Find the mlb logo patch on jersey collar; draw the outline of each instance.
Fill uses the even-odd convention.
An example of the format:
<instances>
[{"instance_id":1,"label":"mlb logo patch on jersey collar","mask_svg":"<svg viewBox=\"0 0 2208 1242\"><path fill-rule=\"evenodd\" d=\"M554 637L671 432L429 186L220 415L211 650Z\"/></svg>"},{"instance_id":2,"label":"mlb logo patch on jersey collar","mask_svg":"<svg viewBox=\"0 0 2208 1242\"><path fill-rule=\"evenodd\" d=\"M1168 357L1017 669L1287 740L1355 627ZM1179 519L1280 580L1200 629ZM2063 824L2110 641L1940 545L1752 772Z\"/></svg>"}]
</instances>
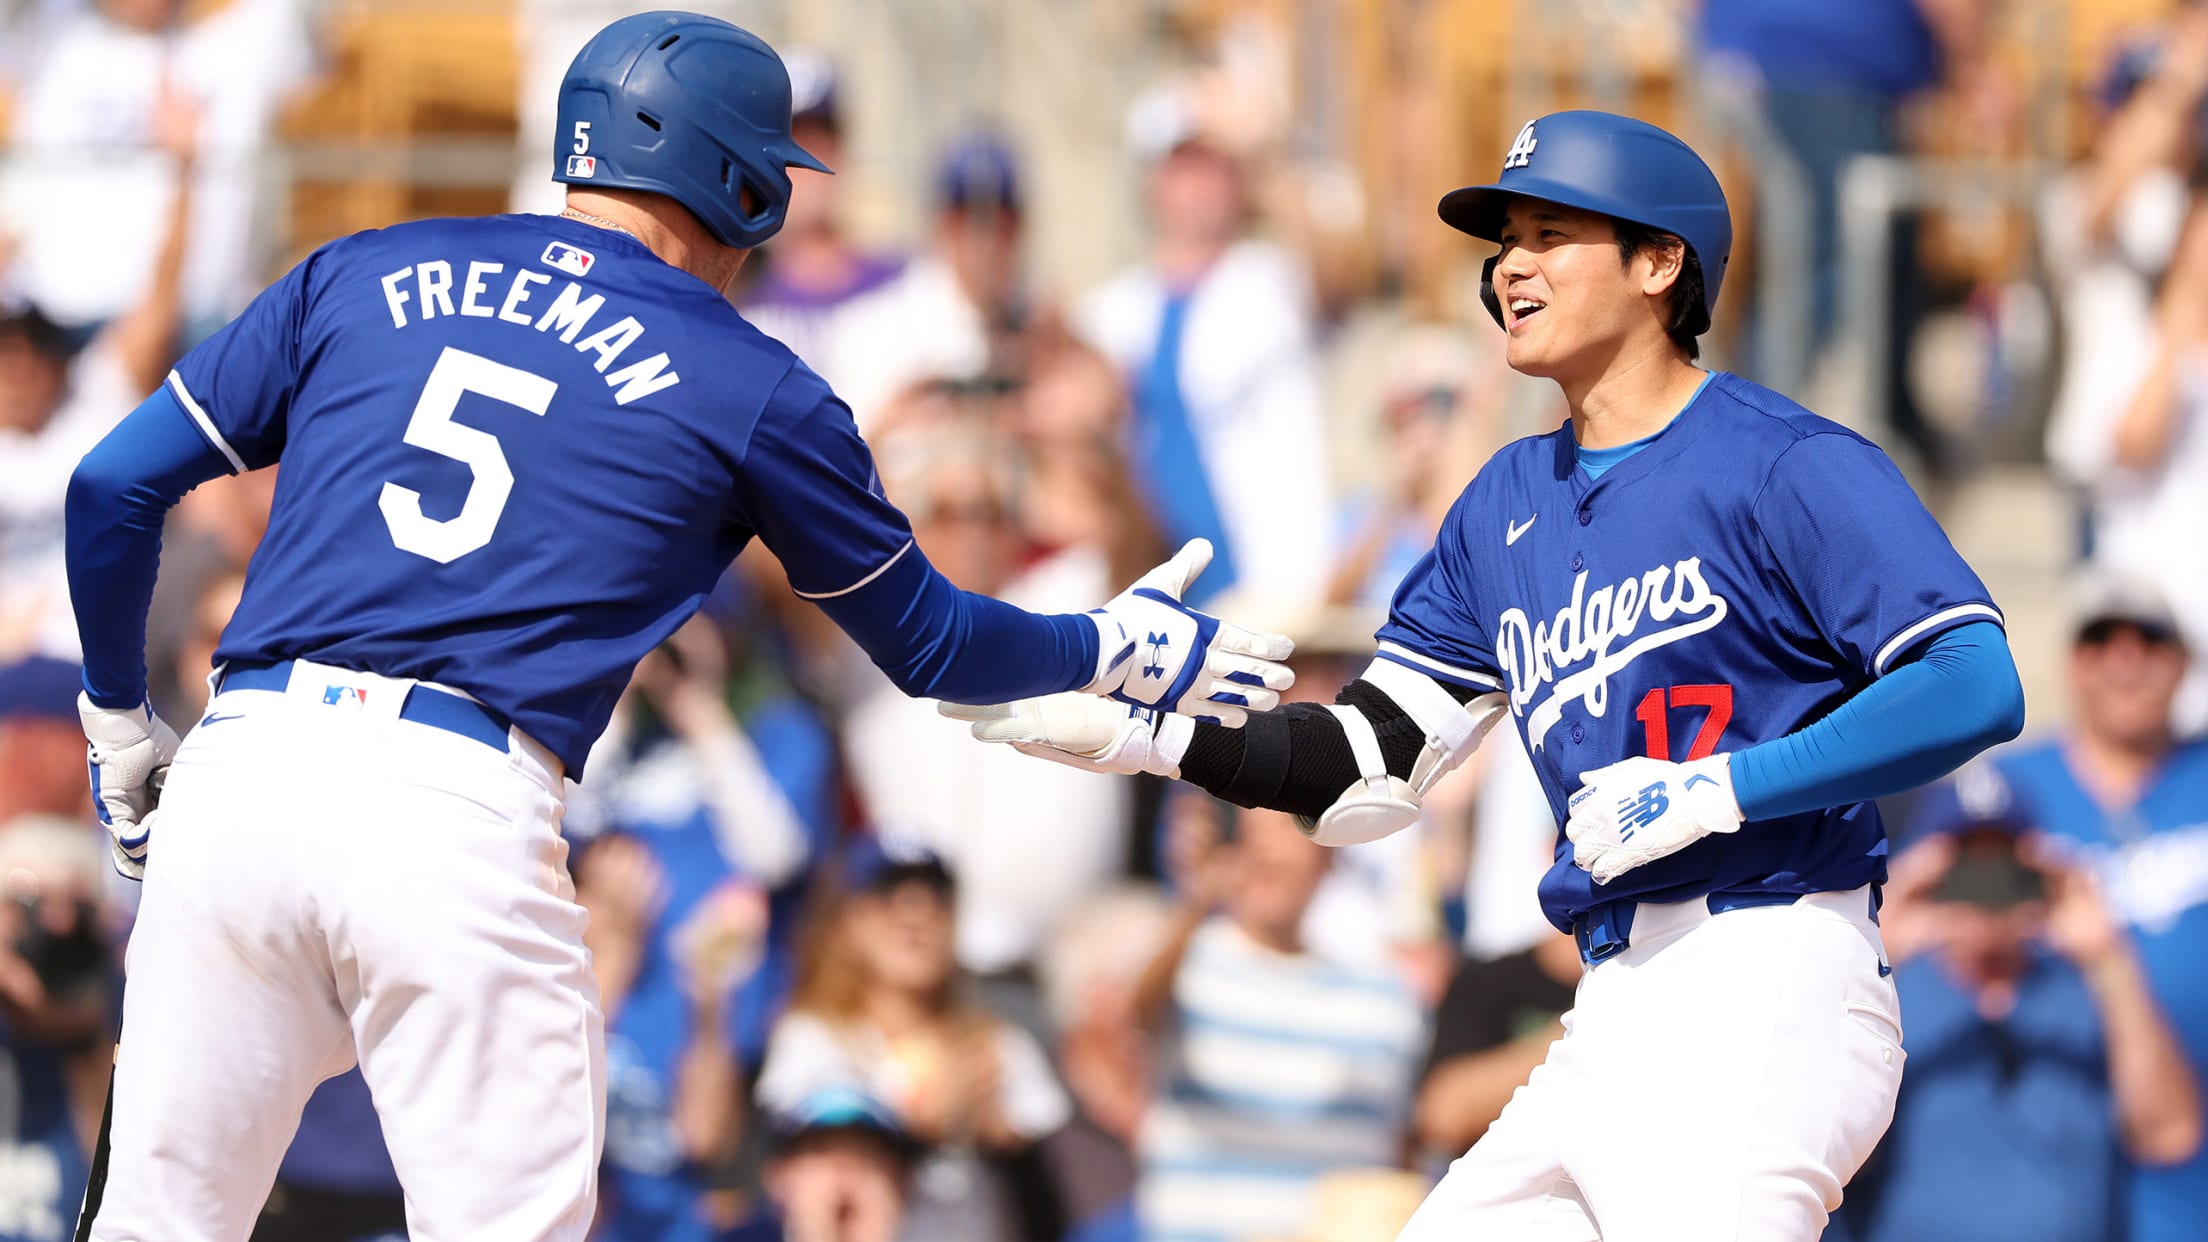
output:
<instances>
[{"instance_id":1,"label":"mlb logo patch on jersey collar","mask_svg":"<svg viewBox=\"0 0 2208 1242\"><path fill-rule=\"evenodd\" d=\"M586 276L596 261L592 253L563 242L553 242L546 247L541 260L544 264L573 276L579 277Z\"/></svg>"}]
</instances>

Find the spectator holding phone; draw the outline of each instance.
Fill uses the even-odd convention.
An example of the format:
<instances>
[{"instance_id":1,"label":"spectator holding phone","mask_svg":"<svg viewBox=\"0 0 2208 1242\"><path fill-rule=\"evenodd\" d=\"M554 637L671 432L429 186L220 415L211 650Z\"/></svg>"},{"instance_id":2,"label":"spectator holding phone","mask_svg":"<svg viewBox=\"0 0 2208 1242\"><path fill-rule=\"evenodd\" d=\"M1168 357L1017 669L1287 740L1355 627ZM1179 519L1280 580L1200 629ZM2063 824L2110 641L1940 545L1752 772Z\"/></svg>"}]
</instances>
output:
<instances>
[{"instance_id":1,"label":"spectator holding phone","mask_svg":"<svg viewBox=\"0 0 2208 1242\"><path fill-rule=\"evenodd\" d=\"M2200 1149L2201 1108L2197 1082L2168 1021L2153 999L2137 951L2108 909L2095 876L2031 828L1996 776L1981 768L1933 795L1917 844L1894 861L1883 913L1886 941L1910 1027L1903 1044L1911 1060L1890 1134L1871 1166L1856 1178L1829 1237L1871 1242L1939 1236L2082 1242L2124 1239L2126 1166L2171 1166Z\"/></svg>"},{"instance_id":2,"label":"spectator holding phone","mask_svg":"<svg viewBox=\"0 0 2208 1242\"><path fill-rule=\"evenodd\" d=\"M2080 861L2095 873L2112 917L2125 929L2156 1000L2185 1049L2194 1078L2208 1078L2208 937L2208 738L2185 736L2177 725L2176 706L2191 663L2187 641L2168 592L2150 580L2105 578L2088 586L2077 614L2068 672L2074 722L2059 734L1994 753L1992 767L2015 796L2023 820L2074 847ZM2195 1242L2208 1218L2208 1154L2173 1163L2143 1160L2127 1180L2132 1242ZM2172 553L2191 545L2169 542Z\"/></svg>"},{"instance_id":3,"label":"spectator holding phone","mask_svg":"<svg viewBox=\"0 0 2208 1242\"><path fill-rule=\"evenodd\" d=\"M1884 935L1909 1028L1903 1044L1911 1062L1885 1144L1853 1182L1828 1237L1880 1242L1931 1237L1997 1237L2013 1242L2117 1242L2126 1237L2127 1166L2170 1168L2188 1160L2201 1148L2202 1116L2198 1082L2169 1021L2154 1000L2138 950L2107 905L2095 875L2034 827L1996 772L1978 766L1928 795L1916 843L1895 860L1885 892Z\"/></svg>"}]
</instances>

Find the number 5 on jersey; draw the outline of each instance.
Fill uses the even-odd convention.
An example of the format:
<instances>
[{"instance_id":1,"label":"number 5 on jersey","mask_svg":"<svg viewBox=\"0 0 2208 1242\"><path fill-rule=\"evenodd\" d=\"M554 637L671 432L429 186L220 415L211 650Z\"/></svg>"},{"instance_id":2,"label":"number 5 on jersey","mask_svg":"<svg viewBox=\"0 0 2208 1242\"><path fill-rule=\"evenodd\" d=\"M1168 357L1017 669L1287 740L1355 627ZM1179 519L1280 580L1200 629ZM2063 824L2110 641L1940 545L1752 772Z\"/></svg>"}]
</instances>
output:
<instances>
[{"instance_id":1,"label":"number 5 on jersey","mask_svg":"<svg viewBox=\"0 0 2208 1242\"><path fill-rule=\"evenodd\" d=\"M467 465L473 478L458 515L448 519L431 519L422 512L420 492L386 481L379 497L379 506L396 547L445 565L488 544L511 493L513 476L498 439L490 433L451 421L463 394L473 393L543 416L558 388L553 380L448 346L433 367L403 435L403 442Z\"/></svg>"}]
</instances>

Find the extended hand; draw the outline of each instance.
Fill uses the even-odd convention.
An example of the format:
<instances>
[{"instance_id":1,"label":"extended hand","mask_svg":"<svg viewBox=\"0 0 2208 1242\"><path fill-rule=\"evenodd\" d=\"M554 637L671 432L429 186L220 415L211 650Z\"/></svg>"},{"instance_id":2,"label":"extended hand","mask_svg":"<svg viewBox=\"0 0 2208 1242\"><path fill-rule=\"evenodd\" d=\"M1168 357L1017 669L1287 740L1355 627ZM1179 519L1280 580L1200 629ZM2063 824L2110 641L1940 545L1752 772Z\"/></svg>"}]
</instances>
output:
<instances>
[{"instance_id":1,"label":"extended hand","mask_svg":"<svg viewBox=\"0 0 2208 1242\"><path fill-rule=\"evenodd\" d=\"M1078 691L994 705L939 704L939 711L947 717L971 723L974 738L986 742L1007 743L1026 754L1093 771L1118 774L1150 773L1175 778L1195 723L1187 717L1127 705Z\"/></svg>"},{"instance_id":2,"label":"extended hand","mask_svg":"<svg viewBox=\"0 0 2208 1242\"><path fill-rule=\"evenodd\" d=\"M1108 696L1139 707L1156 708L1239 728L1248 711L1267 711L1278 705L1279 693L1293 684L1293 673L1282 664L1293 652L1293 643L1284 636L1247 630L1186 606L1180 598L1213 558L1211 543L1197 538L1103 607L1088 614L1100 629L1100 659L1097 677L1081 689L1088 694Z\"/></svg>"},{"instance_id":3,"label":"extended hand","mask_svg":"<svg viewBox=\"0 0 2208 1242\"><path fill-rule=\"evenodd\" d=\"M1583 787L1569 799L1567 833L1574 848L1574 862L1605 884L1632 869L1674 853L1710 834L1735 832L1742 822L1729 771L1729 755L1720 754L1682 764L1645 757L1632 758L1580 775Z\"/></svg>"},{"instance_id":4,"label":"extended hand","mask_svg":"<svg viewBox=\"0 0 2208 1242\"><path fill-rule=\"evenodd\" d=\"M178 736L144 704L128 710L97 707L87 695L79 693L80 720L88 740L87 761L97 816L112 834L116 871L129 878L143 880L150 835L156 818L160 787L178 747Z\"/></svg>"}]
</instances>

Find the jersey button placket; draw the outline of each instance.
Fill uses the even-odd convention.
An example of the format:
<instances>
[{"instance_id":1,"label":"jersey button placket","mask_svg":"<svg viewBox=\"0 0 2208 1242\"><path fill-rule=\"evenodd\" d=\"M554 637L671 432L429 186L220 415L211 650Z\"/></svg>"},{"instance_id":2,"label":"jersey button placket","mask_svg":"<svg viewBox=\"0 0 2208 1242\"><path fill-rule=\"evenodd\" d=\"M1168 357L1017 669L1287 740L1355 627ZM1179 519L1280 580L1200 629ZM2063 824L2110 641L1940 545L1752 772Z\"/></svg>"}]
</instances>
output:
<instances>
[{"instance_id":1,"label":"jersey button placket","mask_svg":"<svg viewBox=\"0 0 2208 1242\"><path fill-rule=\"evenodd\" d=\"M1570 566L1571 570L1576 573L1584 569L1584 559L1583 554L1576 552L1571 556Z\"/></svg>"},{"instance_id":2,"label":"jersey button placket","mask_svg":"<svg viewBox=\"0 0 2208 1242\"><path fill-rule=\"evenodd\" d=\"M1569 737L1574 744L1584 743L1585 733L1584 727L1576 723L1571 727Z\"/></svg>"},{"instance_id":3,"label":"jersey button placket","mask_svg":"<svg viewBox=\"0 0 2208 1242\"><path fill-rule=\"evenodd\" d=\"M1591 508L1582 507L1578 512L1578 521L1580 525L1584 527L1590 525L1592 520L1592 515Z\"/></svg>"}]
</instances>

